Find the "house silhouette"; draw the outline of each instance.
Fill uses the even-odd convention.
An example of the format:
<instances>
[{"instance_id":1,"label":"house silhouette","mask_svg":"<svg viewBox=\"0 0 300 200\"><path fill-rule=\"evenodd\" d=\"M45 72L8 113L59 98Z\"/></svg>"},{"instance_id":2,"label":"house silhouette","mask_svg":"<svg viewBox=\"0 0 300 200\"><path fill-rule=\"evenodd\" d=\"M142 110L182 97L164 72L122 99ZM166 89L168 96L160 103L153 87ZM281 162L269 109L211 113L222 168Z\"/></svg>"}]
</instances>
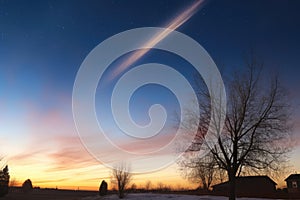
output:
<instances>
[{"instance_id":1,"label":"house silhouette","mask_svg":"<svg viewBox=\"0 0 300 200\"><path fill-rule=\"evenodd\" d=\"M288 193L300 193L300 174L291 174L290 176L285 179L287 185L287 189Z\"/></svg>"},{"instance_id":2,"label":"house silhouette","mask_svg":"<svg viewBox=\"0 0 300 200\"><path fill-rule=\"evenodd\" d=\"M236 180L236 195L239 197L267 197L272 196L275 194L276 190L276 185L277 185L270 177L266 176L244 176L242 177L237 177ZM228 181L213 186L213 192L218 195L224 195L228 196L229 187L230 187L229 183Z\"/></svg>"}]
</instances>

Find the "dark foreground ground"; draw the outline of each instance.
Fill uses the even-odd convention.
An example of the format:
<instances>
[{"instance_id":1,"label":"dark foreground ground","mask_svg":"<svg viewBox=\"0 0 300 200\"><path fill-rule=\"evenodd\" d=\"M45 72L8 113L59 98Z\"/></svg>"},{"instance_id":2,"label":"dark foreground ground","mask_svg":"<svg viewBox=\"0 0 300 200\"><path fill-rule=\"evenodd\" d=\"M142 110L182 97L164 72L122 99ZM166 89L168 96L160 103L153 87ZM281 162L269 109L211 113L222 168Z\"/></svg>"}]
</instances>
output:
<instances>
[{"instance_id":1,"label":"dark foreground ground","mask_svg":"<svg viewBox=\"0 0 300 200\"><path fill-rule=\"evenodd\" d=\"M4 197L0 197L0 200L84 200L91 200L106 199L113 200L118 199L116 194L114 194L115 192L110 191L108 196L104 198L100 198L97 191L82 191L66 190L44 189L35 189L29 193L24 193L20 188L14 188ZM227 200L228 198L221 195L219 196L213 193L206 194L202 194L196 191L166 192L138 192L137 191L133 194L129 194L128 197L130 199L139 200L143 199L160 200L176 199L181 200L185 200L189 199L194 200L203 200L201 199L210 200ZM272 195L266 196L262 198L254 197L248 199L254 200L281 199L296 199L300 200L300 194L289 194L282 192L277 192ZM244 200L244 198L240 198Z\"/></svg>"},{"instance_id":2,"label":"dark foreground ground","mask_svg":"<svg viewBox=\"0 0 300 200\"><path fill-rule=\"evenodd\" d=\"M62 190L53 190L41 189L39 190L35 190L29 193L25 194L23 192L15 191L11 191L4 197L0 197L0 200L79 200L83 198L84 197L97 195L98 193L94 191L82 191Z\"/></svg>"}]
</instances>

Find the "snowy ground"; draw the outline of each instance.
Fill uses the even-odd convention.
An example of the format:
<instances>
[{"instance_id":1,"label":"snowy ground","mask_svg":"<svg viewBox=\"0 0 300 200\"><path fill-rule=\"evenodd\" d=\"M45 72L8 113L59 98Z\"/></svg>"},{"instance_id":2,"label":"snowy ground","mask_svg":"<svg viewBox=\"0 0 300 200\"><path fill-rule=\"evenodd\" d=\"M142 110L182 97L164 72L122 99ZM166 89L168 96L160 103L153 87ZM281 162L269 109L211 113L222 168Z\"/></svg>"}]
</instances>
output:
<instances>
[{"instance_id":1,"label":"snowy ground","mask_svg":"<svg viewBox=\"0 0 300 200\"><path fill-rule=\"evenodd\" d=\"M142 193L140 194L129 194L123 199L136 200L145 200L143 199L150 200L168 200L172 199L181 200L227 200L228 198L229 197L211 196L203 196L187 195L167 194L158 194L146 193ZM118 199L117 195L107 195L109 196L101 197L97 196L93 197L87 197L81 199L83 200L118 200ZM239 200L267 200L269 199L249 198L236 198Z\"/></svg>"}]
</instances>

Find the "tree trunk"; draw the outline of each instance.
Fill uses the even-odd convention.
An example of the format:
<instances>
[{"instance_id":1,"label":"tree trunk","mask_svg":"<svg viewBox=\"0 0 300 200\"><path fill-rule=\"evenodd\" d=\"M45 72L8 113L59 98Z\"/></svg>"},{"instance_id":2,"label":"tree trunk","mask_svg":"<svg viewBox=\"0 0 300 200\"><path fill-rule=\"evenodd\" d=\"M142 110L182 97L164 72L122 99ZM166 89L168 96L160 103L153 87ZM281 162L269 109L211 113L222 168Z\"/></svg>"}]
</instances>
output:
<instances>
[{"instance_id":1,"label":"tree trunk","mask_svg":"<svg viewBox=\"0 0 300 200\"><path fill-rule=\"evenodd\" d=\"M228 171L229 183L229 200L235 200L236 198L236 180L235 173L231 171L229 173Z\"/></svg>"}]
</instances>

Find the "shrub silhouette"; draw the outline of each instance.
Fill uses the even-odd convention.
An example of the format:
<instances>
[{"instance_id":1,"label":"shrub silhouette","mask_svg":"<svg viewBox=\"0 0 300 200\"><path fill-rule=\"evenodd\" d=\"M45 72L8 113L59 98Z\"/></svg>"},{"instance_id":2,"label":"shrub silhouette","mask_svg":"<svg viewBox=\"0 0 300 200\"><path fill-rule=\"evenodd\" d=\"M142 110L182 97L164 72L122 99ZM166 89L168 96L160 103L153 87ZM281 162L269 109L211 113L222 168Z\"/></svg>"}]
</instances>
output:
<instances>
[{"instance_id":1,"label":"shrub silhouette","mask_svg":"<svg viewBox=\"0 0 300 200\"><path fill-rule=\"evenodd\" d=\"M107 184L105 180L104 179L101 183L100 187L99 188L99 195L102 196L106 195L107 193Z\"/></svg>"},{"instance_id":2,"label":"shrub silhouette","mask_svg":"<svg viewBox=\"0 0 300 200\"><path fill-rule=\"evenodd\" d=\"M30 179L28 179L25 181L24 182L22 185L23 192L26 193L31 192L33 188L32 183Z\"/></svg>"},{"instance_id":3,"label":"shrub silhouette","mask_svg":"<svg viewBox=\"0 0 300 200\"><path fill-rule=\"evenodd\" d=\"M10 178L8 170L8 166L7 165L1 170L0 171L0 197L1 197L5 196L8 192L9 188L9 178Z\"/></svg>"}]
</instances>

